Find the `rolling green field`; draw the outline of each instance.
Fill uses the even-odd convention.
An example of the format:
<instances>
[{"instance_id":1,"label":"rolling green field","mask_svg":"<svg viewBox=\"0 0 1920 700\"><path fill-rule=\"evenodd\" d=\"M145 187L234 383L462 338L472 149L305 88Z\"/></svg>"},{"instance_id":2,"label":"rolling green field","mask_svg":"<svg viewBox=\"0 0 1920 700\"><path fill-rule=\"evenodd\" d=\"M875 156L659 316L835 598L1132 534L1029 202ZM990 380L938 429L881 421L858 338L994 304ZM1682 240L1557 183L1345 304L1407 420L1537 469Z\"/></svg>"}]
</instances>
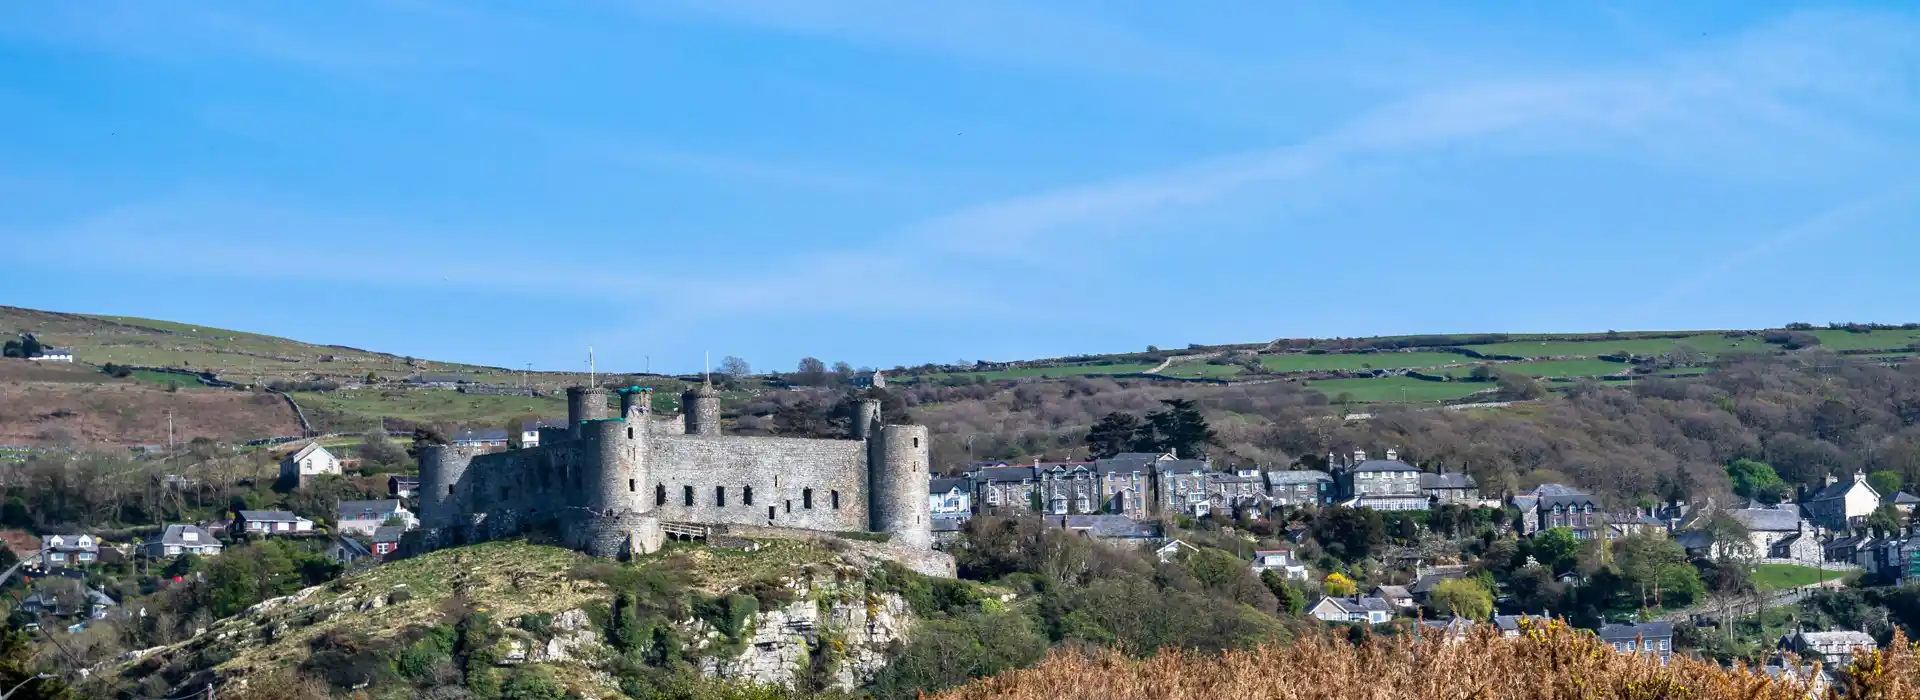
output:
<instances>
[{"instance_id":1,"label":"rolling green field","mask_svg":"<svg viewBox=\"0 0 1920 700\"><path fill-rule=\"evenodd\" d=\"M1672 338L1575 341L1563 340L1517 341L1467 347L1482 354L1527 357L1593 357L1624 352L1639 355L1657 355L1672 351L1680 342L1709 355L1742 352L1768 352L1770 347L1758 337L1723 338L1719 333L1695 335L1685 338Z\"/></svg>"},{"instance_id":2,"label":"rolling green field","mask_svg":"<svg viewBox=\"0 0 1920 700\"><path fill-rule=\"evenodd\" d=\"M1829 571L1811 567L1773 563L1756 565L1752 574L1752 581L1756 589L1762 592L1778 590L1813 584L1844 577L1845 571Z\"/></svg>"},{"instance_id":3,"label":"rolling green field","mask_svg":"<svg viewBox=\"0 0 1920 700\"><path fill-rule=\"evenodd\" d=\"M1438 352L1378 352L1365 354L1297 354L1265 355L1260 358L1262 365L1270 371L1278 372L1301 371L1349 371L1367 369L1405 369L1435 367L1476 362L1473 358L1454 353Z\"/></svg>"},{"instance_id":4,"label":"rolling green field","mask_svg":"<svg viewBox=\"0 0 1920 700\"><path fill-rule=\"evenodd\" d=\"M1538 378L1557 377L1598 377L1622 373L1631 369L1630 364L1601 360L1547 360L1503 363L1491 365L1497 371L1515 373ZM1472 370L1472 366L1447 369L1449 376L1466 377Z\"/></svg>"},{"instance_id":5,"label":"rolling green field","mask_svg":"<svg viewBox=\"0 0 1920 700\"><path fill-rule=\"evenodd\" d=\"M918 379L925 381L939 381L952 377L968 379L980 377L990 381L1038 377L1050 378L1104 374L1130 374L1143 372L1156 365L1140 363L1118 364L1085 364L1050 366L1020 367L1002 370L971 372L940 373L921 375Z\"/></svg>"},{"instance_id":6,"label":"rolling green field","mask_svg":"<svg viewBox=\"0 0 1920 700\"><path fill-rule=\"evenodd\" d=\"M1881 330L1856 333L1843 330L1815 330L1806 332L1821 339L1821 347L1838 351L1853 350L1897 350L1907 348L1920 342L1920 330L1913 331L1903 330Z\"/></svg>"},{"instance_id":7,"label":"rolling green field","mask_svg":"<svg viewBox=\"0 0 1920 700\"><path fill-rule=\"evenodd\" d=\"M1244 372L1243 368L1237 365L1217 365L1201 361L1174 364L1161 373L1165 376L1187 378L1230 378L1238 376Z\"/></svg>"},{"instance_id":8,"label":"rolling green field","mask_svg":"<svg viewBox=\"0 0 1920 700\"><path fill-rule=\"evenodd\" d=\"M1491 383L1467 382L1434 382L1402 377L1358 378L1322 380L1301 383L1304 388L1322 393L1330 399L1336 399L1344 393L1354 400L1362 403L1435 402L1462 398L1478 392L1495 388Z\"/></svg>"}]
</instances>

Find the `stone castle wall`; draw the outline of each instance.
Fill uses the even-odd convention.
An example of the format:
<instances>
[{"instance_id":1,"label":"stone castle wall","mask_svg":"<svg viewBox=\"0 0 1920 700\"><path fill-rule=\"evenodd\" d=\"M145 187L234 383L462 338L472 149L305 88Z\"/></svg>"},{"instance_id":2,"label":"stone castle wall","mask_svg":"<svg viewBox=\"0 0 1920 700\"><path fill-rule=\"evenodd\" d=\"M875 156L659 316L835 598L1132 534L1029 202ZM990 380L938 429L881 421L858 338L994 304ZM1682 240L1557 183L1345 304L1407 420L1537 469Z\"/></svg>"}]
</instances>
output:
<instances>
[{"instance_id":1,"label":"stone castle wall","mask_svg":"<svg viewBox=\"0 0 1920 700\"><path fill-rule=\"evenodd\" d=\"M413 541L442 546L514 536L537 529L555 527L569 546L603 556L624 556L658 549L663 522L834 532L877 531L890 533L895 547L930 549L931 539L927 513L927 429L917 426L881 426L861 439L807 439L718 435L717 411L710 411L715 428L705 428L694 415L692 425L654 420L638 400L622 394L621 417L607 417L604 391L569 391L570 413L597 417L572 421L567 440L546 432L540 446L484 455L453 447L434 447L422 453L422 534ZM862 412L878 417L877 403Z\"/></svg>"},{"instance_id":2,"label":"stone castle wall","mask_svg":"<svg viewBox=\"0 0 1920 700\"><path fill-rule=\"evenodd\" d=\"M863 441L731 436L656 435L647 440L646 470L651 481L642 493L647 505L662 521L771 526L836 531L864 531L868 529L867 446ZM686 504L690 487L693 505Z\"/></svg>"}]
</instances>

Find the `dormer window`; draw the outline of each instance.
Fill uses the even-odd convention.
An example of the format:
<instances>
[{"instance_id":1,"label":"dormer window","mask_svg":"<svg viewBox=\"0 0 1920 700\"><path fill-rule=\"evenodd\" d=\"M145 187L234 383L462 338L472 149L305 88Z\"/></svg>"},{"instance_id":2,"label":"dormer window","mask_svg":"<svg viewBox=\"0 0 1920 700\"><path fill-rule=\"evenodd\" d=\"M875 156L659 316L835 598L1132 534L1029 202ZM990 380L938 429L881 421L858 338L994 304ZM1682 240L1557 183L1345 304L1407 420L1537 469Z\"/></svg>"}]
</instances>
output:
<instances>
[{"instance_id":1,"label":"dormer window","mask_svg":"<svg viewBox=\"0 0 1920 700\"><path fill-rule=\"evenodd\" d=\"M182 532L182 540L190 542L196 542L198 539L198 534L194 532Z\"/></svg>"}]
</instances>

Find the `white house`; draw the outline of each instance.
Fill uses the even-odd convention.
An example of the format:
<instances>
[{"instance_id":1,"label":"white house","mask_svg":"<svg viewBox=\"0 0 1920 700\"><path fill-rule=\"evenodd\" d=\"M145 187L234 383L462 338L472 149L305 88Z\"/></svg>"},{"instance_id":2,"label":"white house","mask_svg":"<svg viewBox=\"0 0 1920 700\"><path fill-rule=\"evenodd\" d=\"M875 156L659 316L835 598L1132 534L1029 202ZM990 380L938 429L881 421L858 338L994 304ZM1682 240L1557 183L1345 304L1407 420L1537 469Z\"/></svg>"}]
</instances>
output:
<instances>
[{"instance_id":1,"label":"white house","mask_svg":"<svg viewBox=\"0 0 1920 700\"><path fill-rule=\"evenodd\" d=\"M1841 482L1831 474L1826 477L1824 487L1807 498L1804 503L1809 519L1816 524L1839 532L1862 522L1878 508L1881 502L1881 495L1868 484L1865 471L1855 471L1851 481Z\"/></svg>"},{"instance_id":2,"label":"white house","mask_svg":"<svg viewBox=\"0 0 1920 700\"><path fill-rule=\"evenodd\" d=\"M310 533L314 528L314 522L288 511L265 511L243 510L237 513L235 524L241 531L251 534L264 535L276 535Z\"/></svg>"},{"instance_id":3,"label":"white house","mask_svg":"<svg viewBox=\"0 0 1920 700\"><path fill-rule=\"evenodd\" d=\"M93 564L98 559L99 545L98 540L90 535L82 533L78 534L51 535L43 539L42 550L38 566L43 569L65 566L81 566Z\"/></svg>"},{"instance_id":4,"label":"white house","mask_svg":"<svg viewBox=\"0 0 1920 700\"><path fill-rule=\"evenodd\" d=\"M305 484L319 475L340 475L342 472L339 460L316 442L311 442L281 461L281 480L286 483Z\"/></svg>"},{"instance_id":5,"label":"white house","mask_svg":"<svg viewBox=\"0 0 1920 700\"><path fill-rule=\"evenodd\" d=\"M342 501L338 506L337 531L341 533L352 533L372 537L378 529L390 521L397 520L407 531L418 527L418 518L398 500L376 500L372 501Z\"/></svg>"},{"instance_id":6,"label":"white house","mask_svg":"<svg viewBox=\"0 0 1920 700\"><path fill-rule=\"evenodd\" d=\"M1383 599L1374 597L1358 598L1345 598L1323 597L1308 610L1308 614L1321 620L1331 622L1356 622L1370 625L1388 622L1393 615L1391 603Z\"/></svg>"},{"instance_id":7,"label":"white house","mask_svg":"<svg viewBox=\"0 0 1920 700\"><path fill-rule=\"evenodd\" d=\"M932 515L938 518L964 518L970 516L972 509L972 488L969 480L962 478L935 477L930 480L929 497L929 508Z\"/></svg>"},{"instance_id":8,"label":"white house","mask_svg":"<svg viewBox=\"0 0 1920 700\"><path fill-rule=\"evenodd\" d=\"M169 558L184 554L191 554L207 556L220 554L223 549L223 544L201 528L193 525L168 525L160 535L142 544L142 553L149 558Z\"/></svg>"},{"instance_id":9,"label":"white house","mask_svg":"<svg viewBox=\"0 0 1920 700\"><path fill-rule=\"evenodd\" d=\"M1307 567L1298 563L1293 556L1291 550L1281 549L1277 550L1256 550L1251 568L1255 574L1270 570L1278 572L1284 578L1292 580L1306 580L1310 577Z\"/></svg>"}]
</instances>

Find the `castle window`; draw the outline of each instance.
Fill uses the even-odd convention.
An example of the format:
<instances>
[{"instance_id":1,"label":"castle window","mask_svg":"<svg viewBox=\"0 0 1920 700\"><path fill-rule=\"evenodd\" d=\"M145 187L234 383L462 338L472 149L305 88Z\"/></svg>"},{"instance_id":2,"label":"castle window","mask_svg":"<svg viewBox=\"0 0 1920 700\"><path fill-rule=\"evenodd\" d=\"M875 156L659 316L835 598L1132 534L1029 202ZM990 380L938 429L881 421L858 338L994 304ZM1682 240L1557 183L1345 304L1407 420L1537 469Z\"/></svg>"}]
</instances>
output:
<instances>
[{"instance_id":1,"label":"castle window","mask_svg":"<svg viewBox=\"0 0 1920 700\"><path fill-rule=\"evenodd\" d=\"M634 430L631 426L627 428L627 436L630 440L634 438Z\"/></svg>"},{"instance_id":2,"label":"castle window","mask_svg":"<svg viewBox=\"0 0 1920 700\"><path fill-rule=\"evenodd\" d=\"M769 505L768 508L768 519L771 523L776 517L776 507Z\"/></svg>"},{"instance_id":3,"label":"castle window","mask_svg":"<svg viewBox=\"0 0 1920 700\"><path fill-rule=\"evenodd\" d=\"M831 506L834 509L840 509L840 494L837 490L833 490L830 492Z\"/></svg>"},{"instance_id":4,"label":"castle window","mask_svg":"<svg viewBox=\"0 0 1920 700\"><path fill-rule=\"evenodd\" d=\"M920 445L919 437L914 437L913 440L913 447L917 449Z\"/></svg>"},{"instance_id":5,"label":"castle window","mask_svg":"<svg viewBox=\"0 0 1920 700\"><path fill-rule=\"evenodd\" d=\"M655 497L656 505L664 505L667 499L665 484L656 484Z\"/></svg>"},{"instance_id":6,"label":"castle window","mask_svg":"<svg viewBox=\"0 0 1920 700\"><path fill-rule=\"evenodd\" d=\"M753 490L751 486L744 486L742 490L742 503L749 506L753 505Z\"/></svg>"},{"instance_id":7,"label":"castle window","mask_svg":"<svg viewBox=\"0 0 1920 700\"><path fill-rule=\"evenodd\" d=\"M811 509L813 506L813 491L811 488L803 489L803 509Z\"/></svg>"},{"instance_id":8,"label":"castle window","mask_svg":"<svg viewBox=\"0 0 1920 700\"><path fill-rule=\"evenodd\" d=\"M695 501L694 486L688 485L683 487L683 495L684 505L689 506L693 506Z\"/></svg>"},{"instance_id":9,"label":"castle window","mask_svg":"<svg viewBox=\"0 0 1920 700\"><path fill-rule=\"evenodd\" d=\"M452 496L454 492L454 486L448 484L447 489L447 495Z\"/></svg>"},{"instance_id":10,"label":"castle window","mask_svg":"<svg viewBox=\"0 0 1920 700\"><path fill-rule=\"evenodd\" d=\"M792 501L789 499L784 502L784 509L786 513L790 514L792 509Z\"/></svg>"},{"instance_id":11,"label":"castle window","mask_svg":"<svg viewBox=\"0 0 1920 700\"><path fill-rule=\"evenodd\" d=\"M714 496L715 501L714 505L718 507L723 507L726 505L725 500L725 493L724 486L716 486Z\"/></svg>"}]
</instances>

